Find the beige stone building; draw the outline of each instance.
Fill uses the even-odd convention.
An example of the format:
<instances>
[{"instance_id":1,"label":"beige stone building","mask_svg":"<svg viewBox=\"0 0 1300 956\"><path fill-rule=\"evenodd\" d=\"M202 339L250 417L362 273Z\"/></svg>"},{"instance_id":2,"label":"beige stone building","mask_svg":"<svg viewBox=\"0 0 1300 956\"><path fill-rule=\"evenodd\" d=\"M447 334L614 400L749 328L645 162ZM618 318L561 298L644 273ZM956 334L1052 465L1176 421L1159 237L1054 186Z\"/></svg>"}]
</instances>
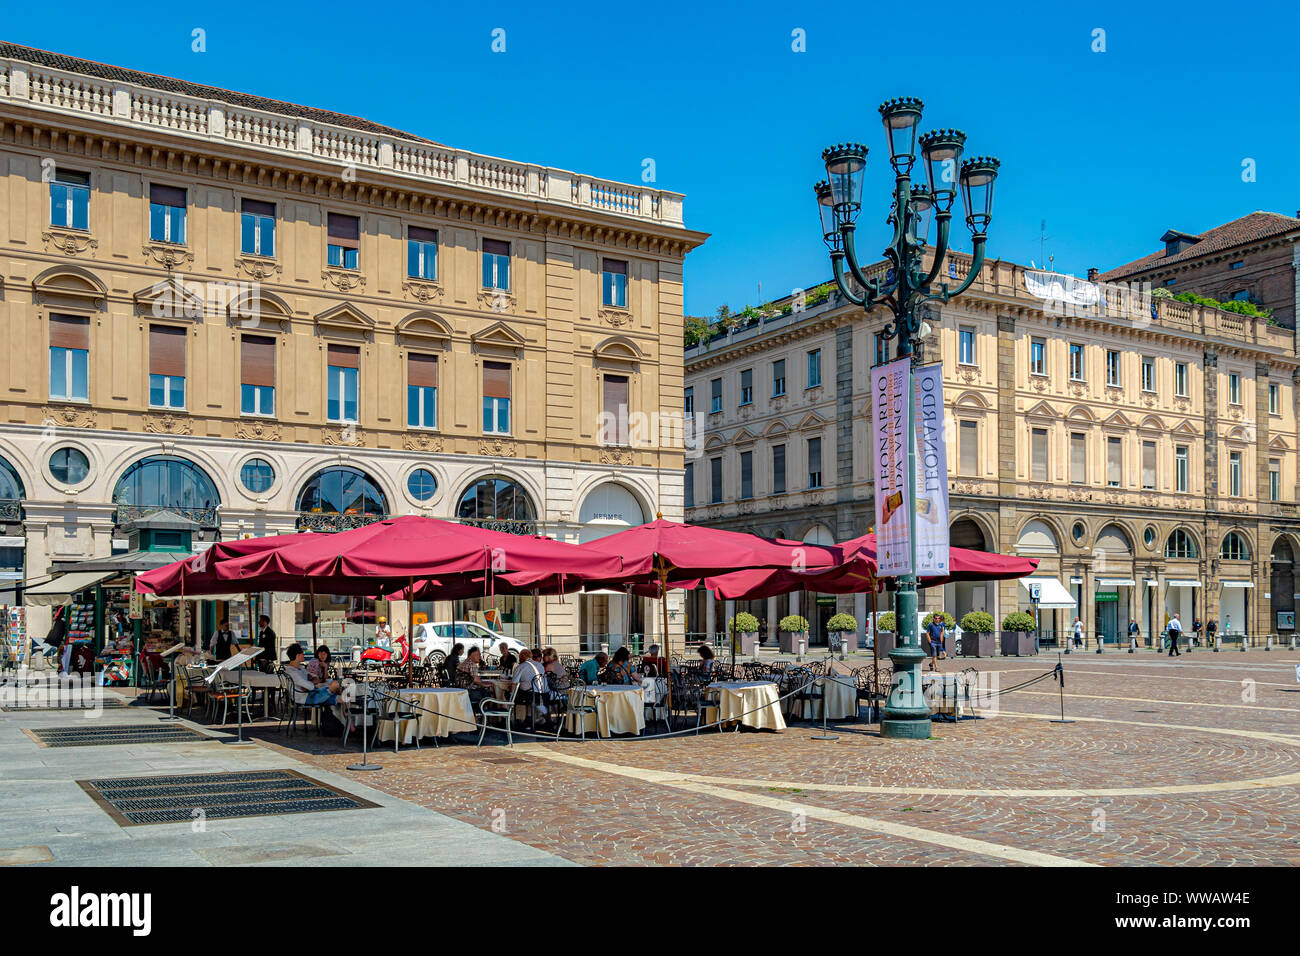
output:
<instances>
[{"instance_id":1,"label":"beige stone building","mask_svg":"<svg viewBox=\"0 0 1300 956\"><path fill-rule=\"evenodd\" d=\"M1132 618L1149 638L1176 610L1188 629L1195 619L1216 619L1221 632L1288 633L1296 603L1292 564L1300 539L1297 497L1296 353L1293 333L1262 320L1039 273L1009 262L993 261L967 293L933 315L924 359L943 362L952 544L1040 558L1038 576L1053 579L1073 598L1089 634L1124 635ZM789 298L772 304L728 333L686 350L686 402L704 421L701 455L687 462L686 520L818 542L860 535L873 526L869 369L893 351L876 336L885 318L879 309L867 317L822 286L800 312ZM956 584L923 592L923 608L944 607L957 616L982 608L999 618L1030 603L1023 585ZM837 609L864 614L864 598L801 594L748 607L772 628L796 604L823 641L825 618ZM697 594L690 605L688 628L708 632L724 628L724 611ZM1044 631L1067 629L1076 611L1061 609L1041 618ZM954 253L948 275L964 277L968 259Z\"/></svg>"},{"instance_id":2,"label":"beige stone building","mask_svg":"<svg viewBox=\"0 0 1300 956\"><path fill-rule=\"evenodd\" d=\"M121 550L124 523L162 508L182 512L202 542L300 529L333 530L396 514L417 513L578 541L681 510L682 444L628 441L625 431L602 435L601 414L613 409L681 415L683 259L705 236L684 227L681 194L466 152L359 119L0 43L0 557L12 590L71 563ZM574 643L581 634L659 630L653 606L597 597L546 601L536 621L531 600L502 599L508 629ZM281 635L305 633L303 605L276 604L274 623ZM415 609L436 621L475 610L439 604ZM336 613L353 623L375 611L343 606ZM36 608L29 629L43 635L49 610Z\"/></svg>"}]
</instances>

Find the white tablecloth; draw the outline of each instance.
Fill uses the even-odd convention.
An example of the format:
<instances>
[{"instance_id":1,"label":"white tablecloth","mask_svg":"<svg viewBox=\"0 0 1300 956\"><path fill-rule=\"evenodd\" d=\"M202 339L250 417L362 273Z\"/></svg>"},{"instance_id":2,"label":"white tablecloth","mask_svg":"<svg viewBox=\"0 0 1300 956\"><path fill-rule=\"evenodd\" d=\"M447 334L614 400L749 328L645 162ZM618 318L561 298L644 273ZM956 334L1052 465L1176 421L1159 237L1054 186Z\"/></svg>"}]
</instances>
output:
<instances>
[{"instance_id":1,"label":"white tablecloth","mask_svg":"<svg viewBox=\"0 0 1300 956\"><path fill-rule=\"evenodd\" d=\"M418 715L417 719L400 721L402 725L402 744L410 744L418 727L418 737L446 737L453 733L475 730L475 720L468 692L458 688L412 688L395 691L395 696L401 701L413 705ZM397 721L386 721L380 724L380 741L392 741ZM391 713L400 706L397 701L388 700L386 712Z\"/></svg>"},{"instance_id":2,"label":"white tablecloth","mask_svg":"<svg viewBox=\"0 0 1300 956\"><path fill-rule=\"evenodd\" d=\"M705 715L706 723L718 719L725 721L739 719L742 725L760 729L784 730L786 726L780 710L778 686L773 682L743 681L729 681L710 684L706 691L717 698L717 716L710 716L714 708L709 708Z\"/></svg>"},{"instance_id":3,"label":"white tablecloth","mask_svg":"<svg viewBox=\"0 0 1300 956\"><path fill-rule=\"evenodd\" d=\"M609 737L611 733L628 734L640 734L645 727L644 710L644 689L639 685L590 685L584 688L573 688L570 692L570 702L572 707L580 702L591 705L591 700L582 696L583 689L596 695L596 713L583 715L586 733L598 732L600 738ZM570 714L566 720L567 729L573 733L579 733L574 714Z\"/></svg>"},{"instance_id":4,"label":"white tablecloth","mask_svg":"<svg viewBox=\"0 0 1300 956\"><path fill-rule=\"evenodd\" d=\"M922 673L922 686L924 695L932 715L953 715L955 704L956 716L960 718L967 715L965 680L960 674L929 673ZM971 697L975 697L975 689L971 687Z\"/></svg>"},{"instance_id":5,"label":"white tablecloth","mask_svg":"<svg viewBox=\"0 0 1300 956\"><path fill-rule=\"evenodd\" d=\"M839 674L828 674L818 683L808 689L814 692L824 689L828 720L856 718L858 710L857 697L857 681L853 675ZM796 702L803 710L801 716L805 719L822 719L822 700L804 700ZM795 698L790 698L791 705L796 704Z\"/></svg>"}]
</instances>

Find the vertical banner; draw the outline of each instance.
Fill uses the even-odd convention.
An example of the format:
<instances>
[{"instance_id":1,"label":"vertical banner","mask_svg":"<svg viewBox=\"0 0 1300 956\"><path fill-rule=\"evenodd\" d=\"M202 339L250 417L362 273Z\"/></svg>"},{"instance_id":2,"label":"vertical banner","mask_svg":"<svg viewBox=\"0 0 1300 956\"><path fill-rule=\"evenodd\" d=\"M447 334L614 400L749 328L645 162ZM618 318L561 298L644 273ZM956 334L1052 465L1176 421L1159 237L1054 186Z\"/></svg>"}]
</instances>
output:
<instances>
[{"instance_id":1,"label":"vertical banner","mask_svg":"<svg viewBox=\"0 0 1300 956\"><path fill-rule=\"evenodd\" d=\"M905 357L872 369L871 376L874 418L874 437L873 460L875 487L875 508L878 574L883 577L894 577L910 573L910 558L906 479L907 469L907 387L910 357Z\"/></svg>"},{"instance_id":2,"label":"vertical banner","mask_svg":"<svg viewBox=\"0 0 1300 956\"><path fill-rule=\"evenodd\" d=\"M949 571L949 507L942 379L942 362L914 369L914 392L915 432L917 444L915 490L916 496L917 574L925 576L947 575Z\"/></svg>"}]
</instances>

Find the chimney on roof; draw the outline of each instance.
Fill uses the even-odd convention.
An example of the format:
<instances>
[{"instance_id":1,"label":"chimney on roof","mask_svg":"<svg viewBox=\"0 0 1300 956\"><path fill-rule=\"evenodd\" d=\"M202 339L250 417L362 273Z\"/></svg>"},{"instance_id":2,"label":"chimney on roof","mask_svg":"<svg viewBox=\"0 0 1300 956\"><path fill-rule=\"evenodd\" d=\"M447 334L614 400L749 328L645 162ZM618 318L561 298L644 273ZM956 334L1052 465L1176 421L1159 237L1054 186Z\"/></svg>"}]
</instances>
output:
<instances>
[{"instance_id":1,"label":"chimney on roof","mask_svg":"<svg viewBox=\"0 0 1300 956\"><path fill-rule=\"evenodd\" d=\"M1087 270L1087 281L1096 281L1099 275L1099 269L1095 267L1092 267Z\"/></svg>"}]
</instances>

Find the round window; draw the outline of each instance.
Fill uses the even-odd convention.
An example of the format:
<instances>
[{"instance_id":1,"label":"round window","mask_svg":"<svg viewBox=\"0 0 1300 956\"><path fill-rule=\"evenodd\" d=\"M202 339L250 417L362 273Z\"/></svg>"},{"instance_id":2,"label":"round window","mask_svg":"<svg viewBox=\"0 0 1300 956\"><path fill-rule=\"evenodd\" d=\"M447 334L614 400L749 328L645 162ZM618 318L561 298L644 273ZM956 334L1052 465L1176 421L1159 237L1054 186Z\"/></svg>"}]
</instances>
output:
<instances>
[{"instance_id":1,"label":"round window","mask_svg":"<svg viewBox=\"0 0 1300 956\"><path fill-rule=\"evenodd\" d=\"M1084 526L1081 522L1076 522L1073 526L1071 533L1073 540L1077 543L1084 541L1086 530Z\"/></svg>"},{"instance_id":2,"label":"round window","mask_svg":"<svg viewBox=\"0 0 1300 956\"><path fill-rule=\"evenodd\" d=\"M270 463L260 458L249 459L242 467L240 474L242 484L251 493L260 494L268 490L274 482L275 476L274 470Z\"/></svg>"},{"instance_id":3,"label":"round window","mask_svg":"<svg viewBox=\"0 0 1300 956\"><path fill-rule=\"evenodd\" d=\"M80 484L87 476L89 472L89 463L85 454L76 448L60 448L53 453L49 461L49 469L53 477L62 484L72 486Z\"/></svg>"},{"instance_id":4,"label":"round window","mask_svg":"<svg viewBox=\"0 0 1300 956\"><path fill-rule=\"evenodd\" d=\"M1156 538L1156 529L1152 526L1148 526L1144 531L1143 537L1145 545L1149 548L1154 545Z\"/></svg>"},{"instance_id":5,"label":"round window","mask_svg":"<svg viewBox=\"0 0 1300 956\"><path fill-rule=\"evenodd\" d=\"M413 471L407 479L407 489L414 500L422 502L430 500L436 492L437 488L436 478L429 470L421 468Z\"/></svg>"}]
</instances>

